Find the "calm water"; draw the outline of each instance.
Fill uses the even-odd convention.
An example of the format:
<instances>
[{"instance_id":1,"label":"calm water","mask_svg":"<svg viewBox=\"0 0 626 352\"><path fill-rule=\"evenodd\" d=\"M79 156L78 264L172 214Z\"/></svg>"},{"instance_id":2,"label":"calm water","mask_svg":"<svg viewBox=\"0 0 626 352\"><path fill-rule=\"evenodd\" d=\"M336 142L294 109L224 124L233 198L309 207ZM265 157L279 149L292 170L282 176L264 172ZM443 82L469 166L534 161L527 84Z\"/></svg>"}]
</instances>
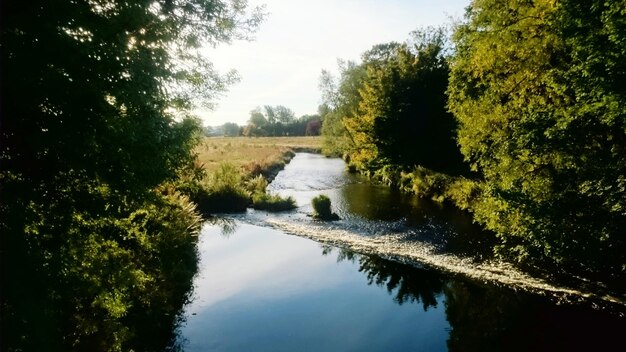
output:
<instances>
[{"instance_id":1,"label":"calm water","mask_svg":"<svg viewBox=\"0 0 626 352\"><path fill-rule=\"evenodd\" d=\"M295 211L279 215L256 212L224 220L220 224L206 225L202 232L200 246L201 262L193 300L185 309L185 321L179 329L178 348L188 351L528 351L614 350L624 348L625 318L583 306L557 305L549 299L492 285L481 284L428 269L396 263L373 255L360 255L348 250L325 245L269 227L267 219L276 218L301 225L315 224L307 215L311 212L310 199L321 192L330 196L335 210L343 219L328 226L357 232L368 238L383 233L397 233L432 243L438 250L480 257L489 255L478 250L484 246L477 231L464 215L401 195L385 187L372 186L357 177L345 174L343 161L310 154L299 154L271 185L272 191L296 197L300 207Z\"/></svg>"}]
</instances>

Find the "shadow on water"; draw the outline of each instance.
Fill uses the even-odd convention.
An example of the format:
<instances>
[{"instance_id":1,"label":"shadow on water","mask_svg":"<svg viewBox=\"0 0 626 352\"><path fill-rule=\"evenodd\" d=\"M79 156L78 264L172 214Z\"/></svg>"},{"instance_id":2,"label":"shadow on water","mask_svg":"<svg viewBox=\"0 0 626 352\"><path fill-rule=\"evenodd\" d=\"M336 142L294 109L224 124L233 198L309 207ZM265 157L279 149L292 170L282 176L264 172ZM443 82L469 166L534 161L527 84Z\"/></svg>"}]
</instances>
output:
<instances>
[{"instance_id":1,"label":"shadow on water","mask_svg":"<svg viewBox=\"0 0 626 352\"><path fill-rule=\"evenodd\" d=\"M440 252L473 257L477 259L486 259L492 257L492 250L495 240L494 236L473 223L471 217L466 213L450 206L417 197L386 186L372 184L362 177L350 175L356 182L349 183L342 187L338 201L339 214L344 216L347 221L358 221L363 218L362 223L375 223L382 228L391 232L404 234L406 240L420 241L434 245Z\"/></svg>"},{"instance_id":2,"label":"shadow on water","mask_svg":"<svg viewBox=\"0 0 626 352\"><path fill-rule=\"evenodd\" d=\"M364 176L347 173L343 160L326 158L318 154L298 153L294 159L281 171L267 189L271 192L295 198L299 207L296 212L281 216L303 221L307 220L305 215L312 213L311 199L320 194L325 194L331 199L333 211L337 213L342 220L332 225L366 236L371 236L391 234L403 236L404 240L431 244L438 252L473 258L477 260L485 260L493 257L494 236L473 223L470 215L456 208L417 197L386 186L374 184Z\"/></svg>"},{"instance_id":3,"label":"shadow on water","mask_svg":"<svg viewBox=\"0 0 626 352\"><path fill-rule=\"evenodd\" d=\"M358 265L358 271L366 275L368 285L375 285L385 288L389 294L393 296L393 300L400 305L407 303L421 303L424 310L437 307L438 303L437 297L442 294L444 283L441 275L433 271L425 270L406 265L402 265L376 256L361 255L349 250L344 249L340 249L330 246L322 246L322 255L329 255L336 249L337 251L337 262L348 261Z\"/></svg>"},{"instance_id":4,"label":"shadow on water","mask_svg":"<svg viewBox=\"0 0 626 352\"><path fill-rule=\"evenodd\" d=\"M398 305L420 303L424 311L436 308L442 303L445 307L446 319L450 325L447 347L449 351L575 351L612 350L617 346L623 346L623 333L626 329L626 320L615 315L610 315L584 307L558 306L543 298L512 290L495 286L481 285L467 281L446 277L434 271L394 262L375 256L358 254L349 250L322 245L322 255L330 255L336 251L337 262L347 261L358 264L358 270L366 276L368 285L375 285L385 288Z\"/></svg>"},{"instance_id":5,"label":"shadow on water","mask_svg":"<svg viewBox=\"0 0 626 352\"><path fill-rule=\"evenodd\" d=\"M187 307L187 323L179 332L179 345L190 351L220 350L225 351L357 350L364 351L408 350L451 351L563 351L612 350L614 346L623 346L623 333L626 329L626 319L613 312L592 309L587 305L559 305L551 298L493 284L487 284L423 267L398 263L376 255L359 254L347 249L322 244L320 256L319 244L286 233L319 239L324 232L329 232L326 243L345 243L333 240L334 233L369 239L388 238L379 236L391 235L402 245L418 242L430 244L439 253L473 259L468 264L489 260L494 237L474 226L468 214L382 186L373 185L363 178L344 172L342 161L311 154L298 154L270 185L269 191L296 198L299 208L295 211L279 214L253 211L227 219L216 218L203 230L204 242L201 247L203 266L196 280L197 300ZM331 197L334 211L343 219L330 223L315 222L305 215L311 212L310 199L321 193ZM272 219L291 226L290 230L276 226Z\"/></svg>"}]
</instances>

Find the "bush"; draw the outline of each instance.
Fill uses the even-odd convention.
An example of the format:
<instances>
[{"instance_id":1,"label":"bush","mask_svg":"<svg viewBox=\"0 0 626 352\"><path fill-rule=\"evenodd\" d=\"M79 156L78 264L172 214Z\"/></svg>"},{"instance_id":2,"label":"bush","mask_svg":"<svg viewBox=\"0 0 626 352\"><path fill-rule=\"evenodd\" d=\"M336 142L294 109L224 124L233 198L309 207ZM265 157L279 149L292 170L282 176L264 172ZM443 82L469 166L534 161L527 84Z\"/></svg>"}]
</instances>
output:
<instances>
[{"instance_id":1,"label":"bush","mask_svg":"<svg viewBox=\"0 0 626 352\"><path fill-rule=\"evenodd\" d=\"M12 350L161 350L172 339L177 316L189 296L197 269L197 237L201 222L188 198L179 194L145 193L143 199L135 200L85 176L82 180L58 178L58 188L51 197L49 188L33 190L33 198L40 200L26 205L14 197L9 198L9 206L1 210L8 226L3 229L2 248L11 248L1 256L3 287L2 344ZM156 324L145 324L146 320Z\"/></svg>"},{"instance_id":2,"label":"bush","mask_svg":"<svg viewBox=\"0 0 626 352\"><path fill-rule=\"evenodd\" d=\"M421 198L430 198L434 201L441 203L445 200L446 190L452 179L450 176L432 171L428 169L418 166L410 173L402 173L400 183L402 191L407 191L416 195Z\"/></svg>"},{"instance_id":3,"label":"bush","mask_svg":"<svg viewBox=\"0 0 626 352\"><path fill-rule=\"evenodd\" d=\"M337 214L331 212L331 201L326 195L320 195L312 199L312 204L314 211L313 217L317 219L326 220L338 220L339 218Z\"/></svg>"},{"instance_id":4,"label":"bush","mask_svg":"<svg viewBox=\"0 0 626 352\"><path fill-rule=\"evenodd\" d=\"M296 204L295 200L291 197L283 198L277 195L271 195L264 193L262 194L258 194L253 197L253 208L258 210L277 211L284 211L291 210L296 208Z\"/></svg>"},{"instance_id":5,"label":"bush","mask_svg":"<svg viewBox=\"0 0 626 352\"><path fill-rule=\"evenodd\" d=\"M245 185L246 189L254 196L252 197L259 195L264 194L268 185L267 179L262 175L258 175L248 180Z\"/></svg>"},{"instance_id":6,"label":"bush","mask_svg":"<svg viewBox=\"0 0 626 352\"><path fill-rule=\"evenodd\" d=\"M222 163L214 173L200 177L187 177L184 181L180 182L176 185L176 189L189 197L193 202L197 204L198 210L204 215L217 212L244 212L251 203L251 193L245 186L241 170L229 163Z\"/></svg>"}]
</instances>

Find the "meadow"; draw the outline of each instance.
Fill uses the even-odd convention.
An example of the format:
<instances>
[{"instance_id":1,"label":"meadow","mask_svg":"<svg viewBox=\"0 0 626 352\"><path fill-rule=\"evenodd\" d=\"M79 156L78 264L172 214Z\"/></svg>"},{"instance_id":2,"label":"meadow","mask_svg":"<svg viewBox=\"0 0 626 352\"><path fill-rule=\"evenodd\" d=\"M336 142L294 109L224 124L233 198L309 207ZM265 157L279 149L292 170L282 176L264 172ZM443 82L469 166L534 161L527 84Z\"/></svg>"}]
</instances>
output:
<instances>
[{"instance_id":1,"label":"meadow","mask_svg":"<svg viewBox=\"0 0 626 352\"><path fill-rule=\"evenodd\" d=\"M199 162L208 173L213 172L223 163L227 162L250 173L257 173L283 166L293 152L298 151L321 151L322 138L318 136L307 136L305 137L206 137L196 149Z\"/></svg>"}]
</instances>

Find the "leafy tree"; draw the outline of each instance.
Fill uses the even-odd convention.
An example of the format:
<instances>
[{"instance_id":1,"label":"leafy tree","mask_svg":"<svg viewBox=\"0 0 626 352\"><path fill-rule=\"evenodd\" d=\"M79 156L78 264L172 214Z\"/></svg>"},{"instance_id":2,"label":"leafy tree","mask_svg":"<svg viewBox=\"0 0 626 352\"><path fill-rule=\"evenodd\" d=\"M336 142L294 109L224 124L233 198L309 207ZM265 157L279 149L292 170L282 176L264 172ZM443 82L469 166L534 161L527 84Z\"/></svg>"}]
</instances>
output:
<instances>
[{"instance_id":1,"label":"leafy tree","mask_svg":"<svg viewBox=\"0 0 626 352\"><path fill-rule=\"evenodd\" d=\"M325 134L332 144L341 135L348 136L351 144L347 149L352 163L363 171L374 171L385 165L411 167L418 164L443 171L458 172L463 170L462 158L454 140L455 119L446 110L446 91L449 71L445 56L446 36L442 29L429 29L421 32L414 32L412 42L403 44L393 43L376 45L362 55L363 61L362 65L348 64L348 69L342 70L341 81L337 84L327 72L323 72L321 84L326 105L333 108L332 114L327 114Z\"/></svg>"},{"instance_id":2,"label":"leafy tree","mask_svg":"<svg viewBox=\"0 0 626 352\"><path fill-rule=\"evenodd\" d=\"M313 119L321 120L318 115L305 115L297 119L295 118L295 114L292 110L281 105L275 106L266 105L262 109L259 107L251 111L249 121L243 132L243 136L304 136L307 132L307 124Z\"/></svg>"},{"instance_id":3,"label":"leafy tree","mask_svg":"<svg viewBox=\"0 0 626 352\"><path fill-rule=\"evenodd\" d=\"M626 255L624 232L626 225L626 90L623 83L626 78L626 35L624 3L620 1L594 0L586 2L567 0L557 2L546 0L519 2L477 0L467 9L466 22L458 26L455 33L456 53L453 61L449 93L451 110L460 121L459 140L464 157L485 177L486 194L475 212L476 218L498 234L503 242L498 252L522 261L556 265L563 269L596 274L614 282L624 282Z\"/></svg>"},{"instance_id":4,"label":"leafy tree","mask_svg":"<svg viewBox=\"0 0 626 352\"><path fill-rule=\"evenodd\" d=\"M267 135L265 128L268 124L268 120L265 115L261 112L258 107L250 112L250 118L246 127L244 128L243 135L248 137L257 136L263 136Z\"/></svg>"},{"instance_id":5,"label":"leafy tree","mask_svg":"<svg viewBox=\"0 0 626 352\"><path fill-rule=\"evenodd\" d=\"M153 338L152 343L166 343L178 309L183 304L196 266L195 237L198 227L193 207L186 198L161 187L193 162L192 148L199 133L198 122L189 115L197 98L212 98L237 77L232 74L220 76L199 53L200 47L247 36L261 17L245 13L245 2L196 0L182 1L46 1L2 1L1 41L0 162L2 281L2 344L14 350L131 350L144 334L163 337L165 341ZM150 316L155 325L139 326L139 317ZM161 325L167 332L153 330ZM156 345L145 349L162 349Z\"/></svg>"},{"instance_id":6,"label":"leafy tree","mask_svg":"<svg viewBox=\"0 0 626 352\"><path fill-rule=\"evenodd\" d=\"M446 110L445 90L447 86L448 67L443 53L445 38L443 31L435 32L427 42L415 44L412 48L408 45L394 45L389 47L395 52L375 55L368 53L363 57L375 57L376 61L372 63L366 62L368 66L368 78L360 91L362 98L360 106L361 114L348 125L367 147L359 149L368 153L359 157L365 166L369 163L387 164L411 166L417 164L441 170L450 170L452 165L458 165L460 157L453 139L454 119Z\"/></svg>"},{"instance_id":7,"label":"leafy tree","mask_svg":"<svg viewBox=\"0 0 626 352\"><path fill-rule=\"evenodd\" d=\"M286 107L281 105L275 106L269 106L264 106L265 114L269 123L274 123L279 122L285 124L292 123L295 119L295 113L290 109Z\"/></svg>"},{"instance_id":8,"label":"leafy tree","mask_svg":"<svg viewBox=\"0 0 626 352\"><path fill-rule=\"evenodd\" d=\"M238 136L240 128L239 127L236 123L235 123L230 122L226 123L222 126L223 132L225 136L234 137Z\"/></svg>"},{"instance_id":9,"label":"leafy tree","mask_svg":"<svg viewBox=\"0 0 626 352\"><path fill-rule=\"evenodd\" d=\"M326 154L343 155L348 155L354 149L354 142L349 130L345 126L344 121L354 116L358 113L358 107L361 97L358 90L361 86L366 74L365 67L354 62L338 60L338 66L341 77L335 78L329 71L323 70L320 79L319 87L320 87L324 107L327 112L322 117L324 121L322 128L322 135L324 136L323 149Z\"/></svg>"},{"instance_id":10,"label":"leafy tree","mask_svg":"<svg viewBox=\"0 0 626 352\"><path fill-rule=\"evenodd\" d=\"M313 120L311 120L307 122L306 123L305 135L308 136L316 136L320 135L321 131L322 124L321 120L317 119Z\"/></svg>"}]
</instances>

